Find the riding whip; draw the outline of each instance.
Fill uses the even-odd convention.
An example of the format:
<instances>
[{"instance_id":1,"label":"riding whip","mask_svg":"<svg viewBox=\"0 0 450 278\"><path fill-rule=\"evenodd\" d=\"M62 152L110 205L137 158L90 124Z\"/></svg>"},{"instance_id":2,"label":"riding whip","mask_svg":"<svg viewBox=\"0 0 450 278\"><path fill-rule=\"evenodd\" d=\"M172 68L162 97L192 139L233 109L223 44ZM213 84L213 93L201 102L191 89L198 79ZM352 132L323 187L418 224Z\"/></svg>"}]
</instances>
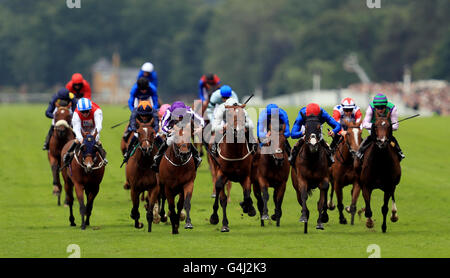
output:
<instances>
[{"instance_id":1,"label":"riding whip","mask_svg":"<svg viewBox=\"0 0 450 278\"><path fill-rule=\"evenodd\" d=\"M115 125L111 126L112 129L121 125L130 121L128 120L121 122Z\"/></svg>"},{"instance_id":2,"label":"riding whip","mask_svg":"<svg viewBox=\"0 0 450 278\"><path fill-rule=\"evenodd\" d=\"M413 115L409 117L405 118L394 123L392 123L392 125L398 123L399 123L406 120L414 118L420 116L420 114L416 114L414 115Z\"/></svg>"}]
</instances>

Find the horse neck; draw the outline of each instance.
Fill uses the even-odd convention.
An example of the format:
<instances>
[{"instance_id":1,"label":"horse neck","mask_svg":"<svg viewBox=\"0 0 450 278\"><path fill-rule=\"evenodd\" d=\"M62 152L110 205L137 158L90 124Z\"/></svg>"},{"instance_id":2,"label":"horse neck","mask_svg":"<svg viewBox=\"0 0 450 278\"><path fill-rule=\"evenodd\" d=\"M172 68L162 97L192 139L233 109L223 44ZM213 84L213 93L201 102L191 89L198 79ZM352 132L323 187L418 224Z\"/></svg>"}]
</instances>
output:
<instances>
[{"instance_id":1,"label":"horse neck","mask_svg":"<svg viewBox=\"0 0 450 278\"><path fill-rule=\"evenodd\" d=\"M353 160L353 158L350 152L350 147L348 143L346 138L345 137L339 145L338 145L336 154L340 157L339 158L343 160L343 162L345 162L349 160Z\"/></svg>"},{"instance_id":2,"label":"horse neck","mask_svg":"<svg viewBox=\"0 0 450 278\"><path fill-rule=\"evenodd\" d=\"M235 154L239 155L239 154L243 155L247 154L248 151L247 146L247 142L240 143L234 142L234 137L232 143L227 143L226 140L226 135L223 139L223 153L230 154Z\"/></svg>"}]
</instances>

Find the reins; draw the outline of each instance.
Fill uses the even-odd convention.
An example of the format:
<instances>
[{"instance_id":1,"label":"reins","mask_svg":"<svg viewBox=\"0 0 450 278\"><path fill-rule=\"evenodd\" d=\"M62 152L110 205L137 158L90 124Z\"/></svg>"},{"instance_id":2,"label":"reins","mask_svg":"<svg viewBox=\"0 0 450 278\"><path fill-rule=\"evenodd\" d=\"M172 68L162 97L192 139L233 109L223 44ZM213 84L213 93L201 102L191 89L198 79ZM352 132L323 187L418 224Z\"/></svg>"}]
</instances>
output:
<instances>
[{"instance_id":1,"label":"reins","mask_svg":"<svg viewBox=\"0 0 450 278\"><path fill-rule=\"evenodd\" d=\"M228 161L232 161L230 162L237 161L241 161L247 158L253 151L250 151L249 147L248 146L247 142L245 142L247 149L247 154L244 156L240 158L227 158L222 155L221 152L220 144L222 143L225 136L224 134L221 139L218 143L217 151L220 158L221 157L223 160Z\"/></svg>"},{"instance_id":2,"label":"reins","mask_svg":"<svg viewBox=\"0 0 450 278\"><path fill-rule=\"evenodd\" d=\"M78 156L80 155L81 149L74 155L75 157L75 159L78 165L82 167L86 172L87 170L87 168L84 164L79 161ZM102 168L105 164L105 162L101 155L99 155L99 156L101 160L97 167L93 167L90 169L93 171Z\"/></svg>"}]
</instances>

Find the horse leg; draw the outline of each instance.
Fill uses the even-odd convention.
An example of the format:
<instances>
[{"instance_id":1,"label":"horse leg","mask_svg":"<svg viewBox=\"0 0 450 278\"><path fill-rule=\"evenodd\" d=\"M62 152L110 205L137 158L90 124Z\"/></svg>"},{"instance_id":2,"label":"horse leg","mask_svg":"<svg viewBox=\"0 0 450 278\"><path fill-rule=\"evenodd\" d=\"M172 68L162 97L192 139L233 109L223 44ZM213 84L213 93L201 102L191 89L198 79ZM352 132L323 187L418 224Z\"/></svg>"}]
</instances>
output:
<instances>
[{"instance_id":1,"label":"horse leg","mask_svg":"<svg viewBox=\"0 0 450 278\"><path fill-rule=\"evenodd\" d=\"M177 214L175 210L175 196L173 196L173 194L168 192L167 188L166 190L166 197L167 199L170 216L169 215L172 227L172 234L178 234L178 230L176 227L177 219Z\"/></svg>"},{"instance_id":2,"label":"horse leg","mask_svg":"<svg viewBox=\"0 0 450 278\"><path fill-rule=\"evenodd\" d=\"M329 210L333 210L337 207L333 204L333 193L334 193L337 182L335 181L334 181L330 191L330 198L328 202L327 203L328 208ZM337 196L337 193L336 194Z\"/></svg>"},{"instance_id":3,"label":"horse leg","mask_svg":"<svg viewBox=\"0 0 450 278\"><path fill-rule=\"evenodd\" d=\"M83 186L80 184L76 183L74 184L76 193L80 208L80 213L82 222L81 227L82 231L86 229L85 217L86 211L86 207L84 203L84 193Z\"/></svg>"},{"instance_id":4,"label":"horse leg","mask_svg":"<svg viewBox=\"0 0 450 278\"><path fill-rule=\"evenodd\" d=\"M386 233L387 228L386 221L386 217L388 213L389 208L388 207L389 200L391 196L391 192L387 191L385 191L384 194L384 203L381 209L383 215L382 232L385 233Z\"/></svg>"},{"instance_id":5,"label":"horse leg","mask_svg":"<svg viewBox=\"0 0 450 278\"><path fill-rule=\"evenodd\" d=\"M352 202L350 207L351 219L351 225L354 225L354 218L356 213L357 207L356 209L357 200L361 190L360 186L358 182L354 182L353 184L352 193Z\"/></svg>"},{"instance_id":6,"label":"horse leg","mask_svg":"<svg viewBox=\"0 0 450 278\"><path fill-rule=\"evenodd\" d=\"M391 222L395 222L394 223L398 221L397 209L395 201L394 192L392 192L392 215L390 219L391 219Z\"/></svg>"},{"instance_id":7,"label":"horse leg","mask_svg":"<svg viewBox=\"0 0 450 278\"><path fill-rule=\"evenodd\" d=\"M367 218L366 225L367 228L373 228L374 224L372 218L371 220L372 215L371 206L370 208L371 191L365 186L363 186L362 189L363 196L365 201L365 217Z\"/></svg>"},{"instance_id":8,"label":"horse leg","mask_svg":"<svg viewBox=\"0 0 450 278\"><path fill-rule=\"evenodd\" d=\"M267 204L269 199L268 188L269 184L268 184L267 180L261 177L258 177L258 182L260 187L259 189L262 194L263 207L262 208L261 221L265 220L269 220L268 212L268 208Z\"/></svg>"},{"instance_id":9,"label":"horse leg","mask_svg":"<svg viewBox=\"0 0 450 278\"><path fill-rule=\"evenodd\" d=\"M328 221L327 206L327 196L329 184L328 181L324 181L321 186L320 189L320 197L317 206L319 214L319 217L318 217L316 229L319 229L323 230L324 228L323 223L327 223Z\"/></svg>"},{"instance_id":10,"label":"horse leg","mask_svg":"<svg viewBox=\"0 0 450 278\"><path fill-rule=\"evenodd\" d=\"M148 191L147 200L148 203L146 216L148 223L148 232L151 232L152 227L152 223L154 222L154 218L158 218L157 204L159 200L158 199L160 192L159 187L157 184L156 186L152 188ZM159 223L159 221L157 221L154 223Z\"/></svg>"},{"instance_id":11,"label":"horse leg","mask_svg":"<svg viewBox=\"0 0 450 278\"><path fill-rule=\"evenodd\" d=\"M164 185L162 184L160 184L160 189L159 187L160 193L159 195L161 200L160 206L160 210L159 214L160 216L161 222L166 223L167 221L167 217L165 211L165 206L166 198L164 189Z\"/></svg>"},{"instance_id":12,"label":"horse leg","mask_svg":"<svg viewBox=\"0 0 450 278\"><path fill-rule=\"evenodd\" d=\"M65 186L66 198L66 202L69 207L70 213L69 219L71 227L72 226L76 226L74 219L75 220L73 213L73 204L74 200L73 191L73 183L69 179L68 177L66 181L65 179Z\"/></svg>"},{"instance_id":13,"label":"horse leg","mask_svg":"<svg viewBox=\"0 0 450 278\"><path fill-rule=\"evenodd\" d=\"M338 203L337 208L338 206L339 216L339 223L342 224L347 224L347 221L343 213L344 208L343 201L343 191L342 186L341 186L336 182L334 186L335 186L336 196Z\"/></svg>"},{"instance_id":14,"label":"horse leg","mask_svg":"<svg viewBox=\"0 0 450 278\"><path fill-rule=\"evenodd\" d=\"M219 205L219 196L220 192L224 189L224 185L226 184L227 180L225 176L219 176L215 184L216 192L215 200L213 206L213 213L210 217L210 223L214 225L218 224L219 220L218 214L217 213Z\"/></svg>"},{"instance_id":15,"label":"horse leg","mask_svg":"<svg viewBox=\"0 0 450 278\"><path fill-rule=\"evenodd\" d=\"M177 212L175 220L176 221L175 224L176 233L178 233L179 226L180 224L180 220L182 212L184 205L184 196L183 192L179 194L179 198L177 204Z\"/></svg>"},{"instance_id":16,"label":"horse leg","mask_svg":"<svg viewBox=\"0 0 450 278\"><path fill-rule=\"evenodd\" d=\"M240 204L242 208L244 213L246 213L251 217L255 216L256 215L256 211L253 205L253 203L250 195L251 193L251 180L249 175L242 183L241 181L241 185L243 188L243 194L244 200Z\"/></svg>"},{"instance_id":17,"label":"horse leg","mask_svg":"<svg viewBox=\"0 0 450 278\"><path fill-rule=\"evenodd\" d=\"M193 181L189 183L188 184L184 189L184 200L185 198L184 204L184 208L186 212L186 218L185 229L193 229L193 224L192 226L190 215L191 205L191 201L193 190L194 183Z\"/></svg>"},{"instance_id":18,"label":"horse leg","mask_svg":"<svg viewBox=\"0 0 450 278\"><path fill-rule=\"evenodd\" d=\"M140 216L139 209L139 198L140 192L136 191L135 186L134 184L132 187L131 185L130 191L132 203L133 204L130 216L135 222L134 228L140 229L143 228L143 223L140 223L139 220Z\"/></svg>"},{"instance_id":19,"label":"horse leg","mask_svg":"<svg viewBox=\"0 0 450 278\"><path fill-rule=\"evenodd\" d=\"M86 226L89 226L90 224L90 218L92 211L93 207L93 203L95 198L98 193L98 190L94 190L96 191L89 192L87 196L86 214L86 222L85 220Z\"/></svg>"},{"instance_id":20,"label":"horse leg","mask_svg":"<svg viewBox=\"0 0 450 278\"><path fill-rule=\"evenodd\" d=\"M230 200L231 196L231 189L232 183L233 182L229 181L226 183L227 197L228 195L227 200L228 204L229 203L231 199Z\"/></svg>"},{"instance_id":21,"label":"horse leg","mask_svg":"<svg viewBox=\"0 0 450 278\"><path fill-rule=\"evenodd\" d=\"M284 183L281 184L281 186L275 188L273 195L274 196L275 208L275 218L277 227L281 226L280 225L280 221L282 214L282 210L281 208L285 191L286 185L285 181Z\"/></svg>"},{"instance_id":22,"label":"horse leg","mask_svg":"<svg viewBox=\"0 0 450 278\"><path fill-rule=\"evenodd\" d=\"M61 204L60 199L62 186L61 186L59 173L60 171L58 160L57 160L52 157L50 157L51 168L52 172L53 182L53 195L57 196L57 205L60 206Z\"/></svg>"},{"instance_id":23,"label":"horse leg","mask_svg":"<svg viewBox=\"0 0 450 278\"><path fill-rule=\"evenodd\" d=\"M222 189L220 192L220 204L222 208L223 216L221 232L229 232L229 229L228 225L229 223L227 217L226 211L227 203L227 197L225 193L225 190Z\"/></svg>"},{"instance_id":24,"label":"horse leg","mask_svg":"<svg viewBox=\"0 0 450 278\"><path fill-rule=\"evenodd\" d=\"M264 202L261 195L261 190L259 185L256 181L255 184L253 186L253 191L254 195L257 200L257 207L260 214L261 219L260 219L262 228L264 225L264 221L262 215L263 217Z\"/></svg>"}]
</instances>

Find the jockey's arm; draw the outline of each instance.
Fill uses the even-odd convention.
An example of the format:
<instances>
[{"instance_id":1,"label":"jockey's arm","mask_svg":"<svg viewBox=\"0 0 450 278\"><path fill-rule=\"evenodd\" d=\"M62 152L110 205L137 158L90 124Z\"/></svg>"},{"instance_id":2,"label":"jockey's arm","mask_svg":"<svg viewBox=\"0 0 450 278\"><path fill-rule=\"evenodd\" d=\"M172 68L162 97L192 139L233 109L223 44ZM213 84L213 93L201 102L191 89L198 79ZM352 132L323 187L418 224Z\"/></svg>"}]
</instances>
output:
<instances>
[{"instance_id":1,"label":"jockey's arm","mask_svg":"<svg viewBox=\"0 0 450 278\"><path fill-rule=\"evenodd\" d=\"M339 133L341 130L341 126L339 122L337 121L332 117L324 110L323 109L322 115L327 123L329 125L333 128L332 132L335 134Z\"/></svg>"},{"instance_id":2,"label":"jockey's arm","mask_svg":"<svg viewBox=\"0 0 450 278\"><path fill-rule=\"evenodd\" d=\"M224 105L220 105L219 108L218 106L214 112L214 119L212 123L212 131L213 129L216 133L220 133L224 127L223 118L225 110L225 106Z\"/></svg>"},{"instance_id":3,"label":"jockey's arm","mask_svg":"<svg viewBox=\"0 0 450 278\"><path fill-rule=\"evenodd\" d=\"M398 111L397 106L393 106L395 107L392 109L390 117L391 123L393 123L392 128L393 132L394 131L398 130L399 126L398 119Z\"/></svg>"},{"instance_id":4,"label":"jockey's arm","mask_svg":"<svg viewBox=\"0 0 450 278\"><path fill-rule=\"evenodd\" d=\"M81 131L81 120L78 115L77 113L74 113L72 118L72 122L73 130L75 134L76 139L81 143L83 141L83 137Z\"/></svg>"},{"instance_id":5,"label":"jockey's arm","mask_svg":"<svg viewBox=\"0 0 450 278\"><path fill-rule=\"evenodd\" d=\"M162 126L161 130L164 134L168 134L170 131L170 126L171 114L170 110L166 110L166 111L161 120L162 124L160 125Z\"/></svg>"},{"instance_id":6,"label":"jockey's arm","mask_svg":"<svg viewBox=\"0 0 450 278\"><path fill-rule=\"evenodd\" d=\"M303 135L303 131L304 129L302 128L304 124L304 120L301 115L301 111L299 111L298 115L294 123L293 127L291 131L291 138L293 139L297 139L302 137Z\"/></svg>"},{"instance_id":7,"label":"jockey's arm","mask_svg":"<svg viewBox=\"0 0 450 278\"><path fill-rule=\"evenodd\" d=\"M368 130L371 130L372 125L371 121L373 113L371 107L369 106L366 111L364 119L362 123L362 128L364 128Z\"/></svg>"},{"instance_id":8,"label":"jockey's arm","mask_svg":"<svg viewBox=\"0 0 450 278\"><path fill-rule=\"evenodd\" d=\"M267 112L265 108L260 114L258 118L257 127L257 137L262 139L266 137L267 135L266 129L267 121Z\"/></svg>"},{"instance_id":9,"label":"jockey's arm","mask_svg":"<svg viewBox=\"0 0 450 278\"><path fill-rule=\"evenodd\" d=\"M362 114L360 109L358 107L355 113L355 124L357 124L357 125L361 123L362 119Z\"/></svg>"},{"instance_id":10,"label":"jockey's arm","mask_svg":"<svg viewBox=\"0 0 450 278\"><path fill-rule=\"evenodd\" d=\"M136 83L135 83L132 88L130 92L130 96L128 100L128 106L131 112L132 110L133 112L134 107L135 95L138 88Z\"/></svg>"},{"instance_id":11,"label":"jockey's arm","mask_svg":"<svg viewBox=\"0 0 450 278\"><path fill-rule=\"evenodd\" d=\"M103 118L102 111L101 109L97 109L94 114L95 128L97 131L97 135L95 139L98 142L100 138L100 133L102 129L102 124ZM95 132L94 130L93 132Z\"/></svg>"},{"instance_id":12,"label":"jockey's arm","mask_svg":"<svg viewBox=\"0 0 450 278\"><path fill-rule=\"evenodd\" d=\"M288 116L286 112L282 109L280 109L281 124L283 124L284 122L285 126L284 135L286 139L290 137L291 136L290 132L290 128Z\"/></svg>"}]
</instances>

